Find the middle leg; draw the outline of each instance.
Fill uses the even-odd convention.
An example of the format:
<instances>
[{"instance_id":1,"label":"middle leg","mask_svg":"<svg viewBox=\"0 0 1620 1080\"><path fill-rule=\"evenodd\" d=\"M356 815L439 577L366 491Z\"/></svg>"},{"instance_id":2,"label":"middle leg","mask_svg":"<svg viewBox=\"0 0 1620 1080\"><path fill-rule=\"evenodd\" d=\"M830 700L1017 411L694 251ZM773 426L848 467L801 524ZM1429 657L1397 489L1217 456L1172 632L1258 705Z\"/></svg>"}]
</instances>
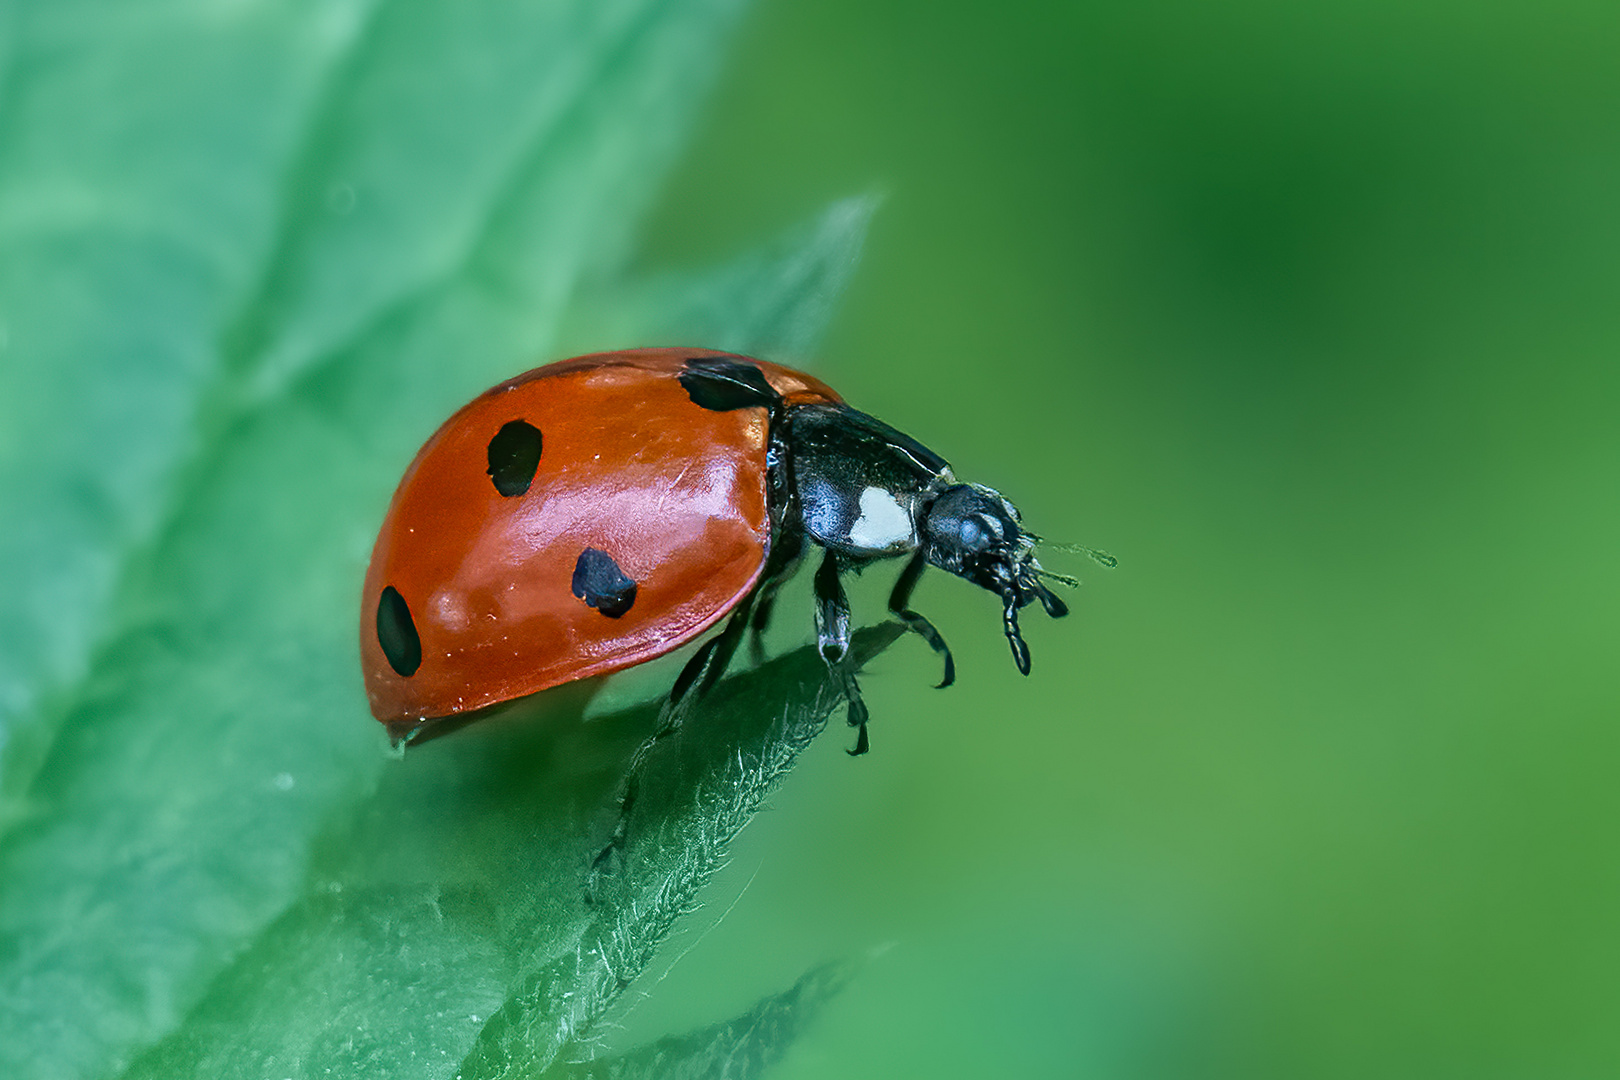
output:
<instances>
[{"instance_id":1,"label":"middle leg","mask_svg":"<svg viewBox=\"0 0 1620 1080\"><path fill-rule=\"evenodd\" d=\"M850 611L848 601L840 580L840 567L834 551L827 550L815 575L816 623L819 650L831 673L840 680L848 705L848 725L859 728L856 747L848 752L853 756L864 754L870 749L867 729L868 712L863 700L849 655L850 637Z\"/></svg>"}]
</instances>

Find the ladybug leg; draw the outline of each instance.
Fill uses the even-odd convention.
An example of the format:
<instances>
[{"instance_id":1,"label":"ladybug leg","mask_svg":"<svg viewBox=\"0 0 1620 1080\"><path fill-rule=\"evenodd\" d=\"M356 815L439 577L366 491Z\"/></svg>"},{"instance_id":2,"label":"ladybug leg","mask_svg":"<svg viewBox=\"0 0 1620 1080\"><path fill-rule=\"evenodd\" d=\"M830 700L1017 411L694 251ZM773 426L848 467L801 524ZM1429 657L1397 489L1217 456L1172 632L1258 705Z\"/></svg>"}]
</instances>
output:
<instances>
[{"instance_id":1,"label":"ladybug leg","mask_svg":"<svg viewBox=\"0 0 1620 1080\"><path fill-rule=\"evenodd\" d=\"M659 725L640 745L631 757L620 792L618 817L609 842L595 857L592 864L593 875L603 872L616 853L623 850L628 835L629 823L639 791L640 780L648 758L659 743L679 730L690 705L707 693L724 674L750 622L752 599L746 598L731 615L722 633L706 642L681 671L659 716Z\"/></svg>"},{"instance_id":2,"label":"ladybug leg","mask_svg":"<svg viewBox=\"0 0 1620 1080\"><path fill-rule=\"evenodd\" d=\"M762 665L765 660L765 653L763 635L768 626L773 609L778 586L777 582L767 582L761 587L759 599L753 614L750 629L750 659L755 667Z\"/></svg>"},{"instance_id":3,"label":"ladybug leg","mask_svg":"<svg viewBox=\"0 0 1620 1080\"><path fill-rule=\"evenodd\" d=\"M839 664L847 653L850 642L850 612L847 598L840 580L840 570L835 552L827 550L815 575L814 588L817 605L815 615L819 649L824 660L830 665Z\"/></svg>"},{"instance_id":4,"label":"ladybug leg","mask_svg":"<svg viewBox=\"0 0 1620 1080\"><path fill-rule=\"evenodd\" d=\"M764 663L765 653L763 635L769 624L777 593L786 579L786 574L765 582L761 585L750 625L750 659L756 667Z\"/></svg>"},{"instance_id":5,"label":"ladybug leg","mask_svg":"<svg viewBox=\"0 0 1620 1080\"><path fill-rule=\"evenodd\" d=\"M725 674L750 623L752 599L745 599L731 616L724 631L708 645L714 651L695 689L697 697L705 696Z\"/></svg>"},{"instance_id":6,"label":"ladybug leg","mask_svg":"<svg viewBox=\"0 0 1620 1080\"><path fill-rule=\"evenodd\" d=\"M848 601L840 580L840 570L835 552L827 550L815 576L816 622L819 650L832 675L839 679L848 704L848 724L859 729L855 748L847 752L854 756L865 754L869 748L867 726L869 715L848 657L850 638L850 613Z\"/></svg>"},{"instance_id":7,"label":"ladybug leg","mask_svg":"<svg viewBox=\"0 0 1620 1080\"><path fill-rule=\"evenodd\" d=\"M1030 673L1030 656L1028 648L1021 635L1018 619L1018 607L1016 593L1008 592L1004 597L1004 632L1014 657L1015 663L1020 673L1026 676Z\"/></svg>"},{"instance_id":8,"label":"ladybug leg","mask_svg":"<svg viewBox=\"0 0 1620 1080\"><path fill-rule=\"evenodd\" d=\"M671 689L665 712L683 705L688 697L701 698L716 684L726 671L750 622L753 598L745 598L733 612L721 634L709 640L686 664Z\"/></svg>"},{"instance_id":9,"label":"ladybug leg","mask_svg":"<svg viewBox=\"0 0 1620 1080\"><path fill-rule=\"evenodd\" d=\"M750 626L750 657L755 666L763 665L765 658L763 636L772 615L777 594L782 586L797 570L803 551L802 538L796 533L785 533L779 540L764 571L763 580L756 593L755 607Z\"/></svg>"},{"instance_id":10,"label":"ladybug leg","mask_svg":"<svg viewBox=\"0 0 1620 1080\"><path fill-rule=\"evenodd\" d=\"M954 661L951 651L941 635L928 619L908 607L911 593L927 564L924 551L919 550L908 563L897 580L888 602L890 612L913 632L922 637L943 660L944 670L942 680L935 688L946 688L954 682L955 674Z\"/></svg>"}]
</instances>

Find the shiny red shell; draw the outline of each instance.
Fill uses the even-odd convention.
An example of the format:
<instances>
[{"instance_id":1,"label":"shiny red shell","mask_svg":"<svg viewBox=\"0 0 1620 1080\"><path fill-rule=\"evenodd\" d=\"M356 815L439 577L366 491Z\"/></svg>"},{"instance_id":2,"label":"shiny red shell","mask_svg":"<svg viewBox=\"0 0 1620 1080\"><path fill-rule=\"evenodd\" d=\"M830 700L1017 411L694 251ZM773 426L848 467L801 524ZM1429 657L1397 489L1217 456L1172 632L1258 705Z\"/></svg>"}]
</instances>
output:
<instances>
[{"instance_id":1,"label":"shiny red shell","mask_svg":"<svg viewBox=\"0 0 1620 1080\"><path fill-rule=\"evenodd\" d=\"M375 545L364 585L359 643L367 691L374 717L398 729L423 718L452 716L647 661L676 649L714 625L756 586L772 541L767 492L768 414L761 406L719 412L696 404L678 379L689 359L729 358L757 367L788 406L842 399L813 377L774 364L707 350L645 349L585 356L535 369L490 389L456 413L421 448L398 486ZM521 495L502 495L491 478L489 447L504 425L519 419L539 430L542 447L532 481ZM637 586L629 609L612 618L575 595L576 562L587 547L606 553ZM389 587L402 597L420 648L420 663L408 676L397 670L379 641L379 603Z\"/></svg>"}]
</instances>

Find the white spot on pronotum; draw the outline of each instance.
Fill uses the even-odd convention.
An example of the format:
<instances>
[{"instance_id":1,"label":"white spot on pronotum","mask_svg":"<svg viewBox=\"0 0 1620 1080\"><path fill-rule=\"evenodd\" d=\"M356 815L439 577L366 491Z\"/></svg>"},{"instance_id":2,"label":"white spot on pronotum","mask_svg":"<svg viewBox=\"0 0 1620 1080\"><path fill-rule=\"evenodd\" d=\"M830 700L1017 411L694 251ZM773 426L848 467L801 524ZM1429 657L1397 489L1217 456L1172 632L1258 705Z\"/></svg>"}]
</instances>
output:
<instances>
[{"instance_id":1,"label":"white spot on pronotum","mask_svg":"<svg viewBox=\"0 0 1620 1080\"><path fill-rule=\"evenodd\" d=\"M889 491L876 487L868 487L862 492L859 503L860 517L850 526L849 535L852 543L862 548L873 550L882 550L915 542L914 520Z\"/></svg>"},{"instance_id":2,"label":"white spot on pronotum","mask_svg":"<svg viewBox=\"0 0 1620 1080\"><path fill-rule=\"evenodd\" d=\"M288 772L280 772L273 778L272 783L276 790L284 792L289 791L294 787L296 782L294 776Z\"/></svg>"}]
</instances>

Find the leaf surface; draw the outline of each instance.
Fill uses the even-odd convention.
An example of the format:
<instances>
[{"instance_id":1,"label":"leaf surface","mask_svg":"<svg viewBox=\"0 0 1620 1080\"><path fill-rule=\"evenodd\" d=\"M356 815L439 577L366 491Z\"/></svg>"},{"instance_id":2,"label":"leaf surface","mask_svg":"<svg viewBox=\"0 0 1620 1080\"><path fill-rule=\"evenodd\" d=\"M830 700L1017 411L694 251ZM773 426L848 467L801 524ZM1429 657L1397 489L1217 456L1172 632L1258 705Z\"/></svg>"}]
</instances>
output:
<instances>
[{"instance_id":1,"label":"leaf surface","mask_svg":"<svg viewBox=\"0 0 1620 1080\"><path fill-rule=\"evenodd\" d=\"M552 765L580 778L545 795L554 827L537 846L529 780L469 731L465 747L392 763L359 689L355 599L373 535L401 466L440 418L478 390L545 358L583 281L606 293L663 168L677 150L740 2L631 0L113 5L61 1L0 8L0 353L0 599L0 1054L0 1076L316 1074L345 1061L359 1074L449 1076L467 1054L486 1053L488 1075L523 1056L506 1045L488 1058L491 1015L537 1023L531 980L583 942L578 863L636 724L580 727ZM824 272L759 278L758 295L724 331L736 342L781 340L783 326L813 324L845 272L815 250L854 250L861 223L795 250ZM677 304L647 305L641 326L648 334L691 324ZM457 787L480 768L501 774L505 785Z\"/></svg>"}]
</instances>

